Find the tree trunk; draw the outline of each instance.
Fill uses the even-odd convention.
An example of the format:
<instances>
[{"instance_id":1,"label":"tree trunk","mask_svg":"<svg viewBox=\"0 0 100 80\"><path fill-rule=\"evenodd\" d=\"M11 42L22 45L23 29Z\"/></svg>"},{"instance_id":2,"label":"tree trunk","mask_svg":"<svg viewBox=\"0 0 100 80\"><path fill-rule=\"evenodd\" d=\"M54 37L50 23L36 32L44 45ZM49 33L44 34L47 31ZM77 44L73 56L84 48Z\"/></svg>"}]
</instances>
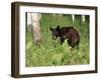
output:
<instances>
[{"instance_id":1,"label":"tree trunk","mask_svg":"<svg viewBox=\"0 0 100 80\"><path fill-rule=\"evenodd\" d=\"M82 17L82 22L85 23L85 15L80 16Z\"/></svg>"},{"instance_id":2,"label":"tree trunk","mask_svg":"<svg viewBox=\"0 0 100 80\"><path fill-rule=\"evenodd\" d=\"M32 32L32 26L31 17L31 13L27 13L27 19L26 17L27 21L27 30L28 32Z\"/></svg>"},{"instance_id":3,"label":"tree trunk","mask_svg":"<svg viewBox=\"0 0 100 80\"><path fill-rule=\"evenodd\" d=\"M33 40L36 45L40 46L42 38L41 35L40 22L41 14L37 13L31 13L31 17L32 27L33 36Z\"/></svg>"},{"instance_id":4,"label":"tree trunk","mask_svg":"<svg viewBox=\"0 0 100 80\"><path fill-rule=\"evenodd\" d=\"M72 21L75 22L75 16L76 15L72 14Z\"/></svg>"}]
</instances>

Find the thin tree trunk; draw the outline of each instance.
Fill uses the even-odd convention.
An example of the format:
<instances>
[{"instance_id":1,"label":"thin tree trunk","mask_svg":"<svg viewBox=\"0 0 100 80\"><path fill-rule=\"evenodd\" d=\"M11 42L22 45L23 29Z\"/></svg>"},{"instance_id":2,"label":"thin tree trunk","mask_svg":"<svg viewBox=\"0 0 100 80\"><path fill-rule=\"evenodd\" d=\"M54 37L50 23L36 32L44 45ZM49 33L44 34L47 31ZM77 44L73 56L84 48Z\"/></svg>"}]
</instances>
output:
<instances>
[{"instance_id":1,"label":"thin tree trunk","mask_svg":"<svg viewBox=\"0 0 100 80\"><path fill-rule=\"evenodd\" d=\"M32 32L32 26L31 17L31 13L27 13L27 30L28 32Z\"/></svg>"},{"instance_id":2,"label":"thin tree trunk","mask_svg":"<svg viewBox=\"0 0 100 80\"><path fill-rule=\"evenodd\" d=\"M75 22L75 16L76 15L72 14L72 21Z\"/></svg>"},{"instance_id":3,"label":"thin tree trunk","mask_svg":"<svg viewBox=\"0 0 100 80\"><path fill-rule=\"evenodd\" d=\"M85 21L85 15L82 15L81 17L82 19L83 24Z\"/></svg>"}]
</instances>

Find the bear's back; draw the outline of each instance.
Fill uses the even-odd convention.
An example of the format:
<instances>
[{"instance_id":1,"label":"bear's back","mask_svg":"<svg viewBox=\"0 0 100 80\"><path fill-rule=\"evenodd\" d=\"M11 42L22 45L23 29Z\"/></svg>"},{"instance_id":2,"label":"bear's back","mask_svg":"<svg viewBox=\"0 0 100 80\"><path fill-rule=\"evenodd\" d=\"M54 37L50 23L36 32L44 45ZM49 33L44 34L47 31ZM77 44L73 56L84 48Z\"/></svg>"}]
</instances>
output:
<instances>
[{"instance_id":1,"label":"bear's back","mask_svg":"<svg viewBox=\"0 0 100 80\"><path fill-rule=\"evenodd\" d=\"M61 33L65 34L66 33L76 35L78 36L79 34L77 30L73 27L62 27L61 29Z\"/></svg>"}]
</instances>

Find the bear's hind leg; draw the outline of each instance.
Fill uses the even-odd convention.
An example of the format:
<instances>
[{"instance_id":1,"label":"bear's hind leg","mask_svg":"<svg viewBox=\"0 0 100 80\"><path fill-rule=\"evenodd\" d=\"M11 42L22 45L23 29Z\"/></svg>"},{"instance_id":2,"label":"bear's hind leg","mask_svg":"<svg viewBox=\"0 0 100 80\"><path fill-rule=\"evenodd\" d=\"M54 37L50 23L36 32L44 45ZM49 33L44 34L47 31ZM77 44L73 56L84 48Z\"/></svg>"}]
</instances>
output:
<instances>
[{"instance_id":1,"label":"bear's hind leg","mask_svg":"<svg viewBox=\"0 0 100 80\"><path fill-rule=\"evenodd\" d=\"M73 48L75 47L75 42L73 41L68 40L69 47L70 45L72 49Z\"/></svg>"}]
</instances>

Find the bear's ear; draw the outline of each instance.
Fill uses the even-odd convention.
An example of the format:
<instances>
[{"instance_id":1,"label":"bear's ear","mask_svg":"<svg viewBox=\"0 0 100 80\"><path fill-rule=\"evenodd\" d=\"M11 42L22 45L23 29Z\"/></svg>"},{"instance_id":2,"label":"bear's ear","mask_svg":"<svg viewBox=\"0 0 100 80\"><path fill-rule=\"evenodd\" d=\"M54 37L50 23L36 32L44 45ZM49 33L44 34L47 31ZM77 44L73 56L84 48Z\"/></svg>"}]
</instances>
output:
<instances>
[{"instance_id":1,"label":"bear's ear","mask_svg":"<svg viewBox=\"0 0 100 80\"><path fill-rule=\"evenodd\" d=\"M54 28L50 27L50 30L53 31L53 29Z\"/></svg>"},{"instance_id":2,"label":"bear's ear","mask_svg":"<svg viewBox=\"0 0 100 80\"><path fill-rule=\"evenodd\" d=\"M58 25L56 29L59 30L60 30L60 26Z\"/></svg>"}]
</instances>

